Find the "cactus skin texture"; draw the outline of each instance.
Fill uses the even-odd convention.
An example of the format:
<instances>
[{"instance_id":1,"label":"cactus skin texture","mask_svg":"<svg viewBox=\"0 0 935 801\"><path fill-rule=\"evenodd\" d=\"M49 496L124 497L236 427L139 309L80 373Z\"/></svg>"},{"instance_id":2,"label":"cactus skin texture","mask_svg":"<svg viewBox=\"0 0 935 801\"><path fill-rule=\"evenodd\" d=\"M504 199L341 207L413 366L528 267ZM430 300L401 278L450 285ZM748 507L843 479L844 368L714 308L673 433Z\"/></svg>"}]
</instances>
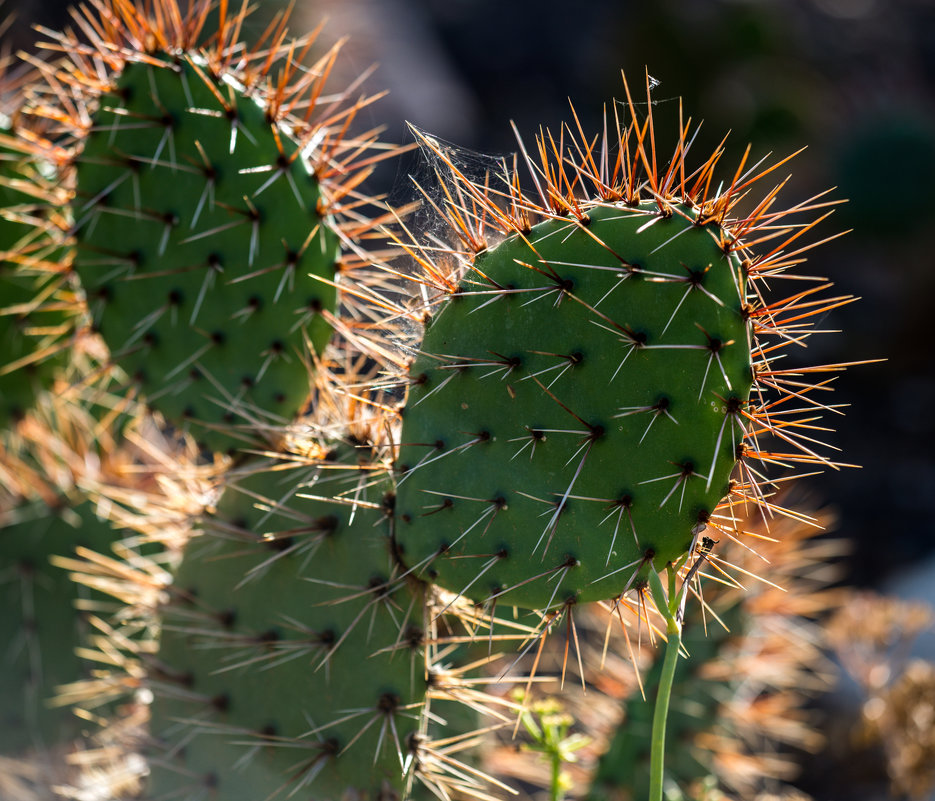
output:
<instances>
[{"instance_id":1,"label":"cactus skin texture","mask_svg":"<svg viewBox=\"0 0 935 801\"><path fill-rule=\"evenodd\" d=\"M271 464L229 481L215 513L204 521L204 533L190 541L175 579L173 604L167 609L157 662L163 668L153 686L151 734L165 742L172 758L154 760L150 790L153 797L197 798L209 788L225 799L255 799L298 790L315 799L341 799L356 791L368 798L402 797L406 783L403 766L411 736L418 732L426 693L421 590L410 582L394 583L388 521L381 505L387 480L359 471L356 449L342 445L331 459L310 468ZM295 497L295 485L312 483L298 494L322 495L320 499ZM328 500L337 491L347 502Z\"/></svg>"},{"instance_id":2,"label":"cactus skin texture","mask_svg":"<svg viewBox=\"0 0 935 801\"><path fill-rule=\"evenodd\" d=\"M70 709L50 705L58 686L78 680L88 673L88 666L74 652L82 643L81 617L75 610L76 601L90 594L70 581L66 571L50 562L51 557L68 556L79 546L106 553L117 536L110 523L97 518L92 503L84 502L55 513L42 506L19 508L7 526L0 527L0 599L4 613L0 617L0 668L0 712L0 753L10 755L34 749L40 751L78 737L84 725Z\"/></svg>"},{"instance_id":3,"label":"cactus skin texture","mask_svg":"<svg viewBox=\"0 0 935 801\"><path fill-rule=\"evenodd\" d=\"M338 239L321 214L321 189L285 128L271 122L260 103L216 77L193 55L126 64L111 90L102 96L77 163L77 271L88 295L95 322L118 364L133 378L150 404L172 421L195 420L209 429L196 431L203 442L218 451L236 446L241 440L226 427L245 420L289 420L301 409L309 393L305 342L320 352L331 331L319 312L335 307L335 288L310 276L333 279L339 255Z\"/></svg>"},{"instance_id":4,"label":"cactus skin texture","mask_svg":"<svg viewBox=\"0 0 935 801\"><path fill-rule=\"evenodd\" d=\"M473 271L432 321L411 372L413 383L404 420L396 534L411 565L445 552L430 564L438 582L454 592L467 587L484 568L483 579L472 586L477 594L502 593L504 603L544 608L572 597L585 601L619 595L632 575L622 567L653 562L660 568L690 548L696 525L706 522L724 494L736 459L737 437L724 436L726 422L749 397L752 377L740 259L722 249L718 226L698 224L692 209L677 206L663 214L653 201L635 207L613 206L589 208L587 228L568 221L546 221L476 257ZM531 564L536 574L551 570L555 581L525 583Z\"/></svg>"}]
</instances>

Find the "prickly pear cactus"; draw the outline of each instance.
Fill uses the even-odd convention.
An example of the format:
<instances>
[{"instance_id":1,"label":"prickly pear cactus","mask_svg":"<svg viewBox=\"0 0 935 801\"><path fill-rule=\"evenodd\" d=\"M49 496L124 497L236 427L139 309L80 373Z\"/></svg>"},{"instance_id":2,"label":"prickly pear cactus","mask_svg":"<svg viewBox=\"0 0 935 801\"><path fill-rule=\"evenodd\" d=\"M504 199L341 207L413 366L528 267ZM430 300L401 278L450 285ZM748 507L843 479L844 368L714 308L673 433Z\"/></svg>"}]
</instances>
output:
<instances>
[{"instance_id":1,"label":"prickly pear cactus","mask_svg":"<svg viewBox=\"0 0 935 801\"><path fill-rule=\"evenodd\" d=\"M72 582L66 571L50 562L51 557L70 557L79 545L106 554L117 535L109 522L98 519L91 503L85 502L53 512L41 505L19 508L0 529L0 599L4 613L0 618L0 677L0 718L0 753L9 755L29 750L40 751L78 737L84 725L69 708L52 706L57 687L84 678L90 669L74 652L82 643L81 614L75 608L80 599L90 599L90 593Z\"/></svg>"},{"instance_id":2,"label":"prickly pear cactus","mask_svg":"<svg viewBox=\"0 0 935 801\"><path fill-rule=\"evenodd\" d=\"M176 425L187 423L205 446L222 451L257 442L257 429L291 422L309 398L310 365L330 336L329 314L335 310L342 231L341 199L353 194L354 232L366 227L365 200L353 193L373 162L371 133L345 142L342 131L369 98L348 102L342 93L324 92L336 47L311 67L299 65L314 43L314 34L288 42L284 19L271 24L257 49L237 39L249 10L234 11L199 0L183 8L176 0L141 3L95 0L77 11L86 39L69 32L50 35L49 48L67 55L43 72L43 83L24 113L64 130L59 184L74 188L72 221L65 229L75 240L75 271L81 280L94 323L109 347L112 359L151 406Z\"/></svg>"},{"instance_id":3,"label":"prickly pear cactus","mask_svg":"<svg viewBox=\"0 0 935 801\"><path fill-rule=\"evenodd\" d=\"M322 214L321 189L300 151L307 143L293 140L288 128L270 119L268 109L237 86L230 75L218 74L194 54L144 59L127 63L98 102L91 127L77 160L77 272L86 290L96 325L119 363L153 406L173 421L194 420L210 429L196 432L203 441L221 451L239 442L224 428L244 420L289 421L308 397L307 346L322 349L330 331L320 312L335 307L335 288L319 279L333 279L339 254L337 237Z\"/></svg>"},{"instance_id":4,"label":"prickly pear cactus","mask_svg":"<svg viewBox=\"0 0 935 801\"><path fill-rule=\"evenodd\" d=\"M749 395L752 375L744 280L739 258L722 247L723 231L683 204L662 209L651 200L633 207L621 204L589 207L586 222L550 219L478 255L459 289L432 320L410 373L412 382L403 427L396 533L409 564L430 564L437 581L453 591L502 596L504 602L535 607L614 596L623 591L637 566L663 566L690 548L696 527L706 522L727 490L739 443L734 421Z\"/></svg>"},{"instance_id":5,"label":"prickly pear cactus","mask_svg":"<svg viewBox=\"0 0 935 801\"><path fill-rule=\"evenodd\" d=\"M649 573L692 553L704 529L734 531L732 503L762 502L772 491L772 465L839 466L822 453L827 447L813 437L815 416L827 407L814 397L828 386L814 374L840 371L845 365L785 366L786 350L804 345L815 319L852 298L823 298L824 283L774 300L767 293L815 244L801 239L829 213L816 199L778 210L776 186L757 200L750 193L777 165L747 167L745 154L732 178L716 176L720 148L698 166L687 161L691 132L681 127L673 147L657 142L649 77L645 103L635 104L628 85L624 116L606 120L604 136L591 140L567 125L559 138L543 131L532 150L518 143L535 191L525 192L519 168L502 164L475 180L466 175L456 149L416 132L443 189L423 190L449 226L449 247L401 235L399 241L414 257L425 301L415 309L427 330L409 369L399 454L395 533L405 565L446 589L475 600L543 610L621 596Z\"/></svg>"},{"instance_id":6,"label":"prickly pear cactus","mask_svg":"<svg viewBox=\"0 0 935 801\"><path fill-rule=\"evenodd\" d=\"M399 797L404 792L410 745L416 741L426 692L421 589L405 581L396 581L383 499L387 476L358 467L361 452L346 444L320 465L266 464L228 484L215 513L205 520L203 534L190 542L175 580L172 605L167 607L154 684L151 733L167 747L168 756L153 761L151 788L153 797L197 798L209 790L227 799L262 799L280 790L320 799Z\"/></svg>"}]
</instances>

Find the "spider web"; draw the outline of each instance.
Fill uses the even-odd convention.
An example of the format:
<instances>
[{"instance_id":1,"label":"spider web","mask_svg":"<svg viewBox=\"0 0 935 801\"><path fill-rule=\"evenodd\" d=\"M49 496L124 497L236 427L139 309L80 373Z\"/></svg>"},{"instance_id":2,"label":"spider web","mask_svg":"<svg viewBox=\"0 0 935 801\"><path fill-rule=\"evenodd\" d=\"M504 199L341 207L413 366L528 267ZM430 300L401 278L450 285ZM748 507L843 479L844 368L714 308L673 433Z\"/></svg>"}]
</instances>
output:
<instances>
[{"instance_id":1,"label":"spider web","mask_svg":"<svg viewBox=\"0 0 935 801\"><path fill-rule=\"evenodd\" d=\"M522 164L523 160L520 154L523 148L535 159L533 133L542 135L545 131L520 131L513 127L517 137L517 147L508 153L489 153L461 146L438 136L413 124L407 123L419 147L410 161L409 171L405 179L398 179L391 196L396 206L416 200L421 201L419 208L406 220L411 232L419 238L442 240L456 247L460 243L451 241L452 233L435 208L444 208L447 200L443 184L439 177L450 175L452 166L465 178L476 185L488 185L494 194L501 192L508 193L510 184L509 174L518 167L523 193L535 198L535 180L542 176L535 176ZM629 107L625 99L614 100L617 113L609 112L607 117L608 129L617 124L624 128L629 122ZM636 100L634 106L639 107L677 102L677 97L656 98L651 96L649 100ZM581 134L573 128L573 113L566 113L563 125L576 137ZM647 86L650 94L662 83L652 76L646 75ZM611 141L616 141L616 136L610 135Z\"/></svg>"},{"instance_id":2,"label":"spider web","mask_svg":"<svg viewBox=\"0 0 935 801\"><path fill-rule=\"evenodd\" d=\"M409 122L409 126L418 145L406 182L410 200L421 201L419 207L407 221L410 231L423 242L444 242L455 248L462 246L437 210L444 209L448 201L444 186L448 183L451 170L447 160L462 175L473 183L480 185L487 183L497 191L504 191L508 188L507 173L514 160L514 153L492 154L457 145Z\"/></svg>"},{"instance_id":3,"label":"spider web","mask_svg":"<svg viewBox=\"0 0 935 801\"><path fill-rule=\"evenodd\" d=\"M467 181L479 187L488 187L490 196L510 197L512 174L517 172L522 193L535 204L540 196L537 181L541 182L543 176L534 165L531 169L521 154L525 150L535 166L539 162L533 134L547 135L545 129L521 132L514 127L517 138L516 149L505 153L489 153L458 145L412 123L407 123L417 146L406 163L400 165L399 172L388 197L389 205L397 209L414 205L403 218L406 234L404 238L450 268L452 277L457 281L467 264L468 255L465 245L441 212L465 200L454 195L452 175L458 174L458 184ZM631 124L630 107L625 99L619 99L606 112L607 135L611 144L619 141L614 129L618 124L622 129ZM396 342L405 352L415 352L421 338L421 330L405 329ZM657 98L650 96L648 100L635 100L633 105L638 109L664 104L676 107L678 98ZM505 235L491 226L485 226L482 233L488 245L493 248ZM573 111L565 114L563 125L574 138L580 139L583 133L575 127ZM403 273L416 274L419 270L412 259L398 259L397 266ZM647 75L648 88L651 94L660 84L657 79ZM574 157L566 138L565 156Z\"/></svg>"}]
</instances>

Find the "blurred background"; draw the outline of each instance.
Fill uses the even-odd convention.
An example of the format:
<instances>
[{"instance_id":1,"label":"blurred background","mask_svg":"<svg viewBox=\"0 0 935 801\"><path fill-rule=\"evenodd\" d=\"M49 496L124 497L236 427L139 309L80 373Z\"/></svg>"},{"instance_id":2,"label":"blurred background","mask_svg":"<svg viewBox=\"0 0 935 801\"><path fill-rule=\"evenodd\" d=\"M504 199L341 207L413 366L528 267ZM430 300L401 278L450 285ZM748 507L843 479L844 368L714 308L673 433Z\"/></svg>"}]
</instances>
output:
<instances>
[{"instance_id":1,"label":"blurred background","mask_svg":"<svg viewBox=\"0 0 935 801\"><path fill-rule=\"evenodd\" d=\"M569 115L571 97L585 130L599 132L604 105L623 95L621 69L638 86L646 69L659 83L652 95L663 111L682 97L686 114L705 122L694 148L707 153L730 130L724 172L730 173L749 141L755 158L771 152L778 157L807 146L788 168L793 177L781 197L790 205L834 186L833 197L849 199L816 233L817 238L853 229L812 253L807 272L830 277L839 293L861 296L862 300L829 314L820 327L847 332L814 338L803 364L886 358L885 362L853 368L836 380L836 402L850 405L830 438L844 461L863 467L829 472L809 482L815 500L831 505L838 513L838 533L854 542L845 577L850 584L935 602L935 99L935 2L928 0L655 0L651 3L615 0L508 2L501 0L298 0L291 29L298 34L328 18L321 45L349 36L334 87L347 83L375 63L378 68L365 87L390 93L363 114L363 124L385 126L385 141L409 143L406 121L471 151L503 155L516 149L510 121L530 140L541 124L556 132ZM20 0L14 25L5 37L14 49L30 47L31 25L66 26L66 4L51 0ZM820 769L807 770L801 786L819 800L886 798L884 790L845 788L823 760ZM416 197L407 175L421 170L416 153L407 161L384 168L370 188L400 202ZM258 34L281 5L273 0L260 0L251 24ZM918 640L925 656L935 658L935 637Z\"/></svg>"}]
</instances>

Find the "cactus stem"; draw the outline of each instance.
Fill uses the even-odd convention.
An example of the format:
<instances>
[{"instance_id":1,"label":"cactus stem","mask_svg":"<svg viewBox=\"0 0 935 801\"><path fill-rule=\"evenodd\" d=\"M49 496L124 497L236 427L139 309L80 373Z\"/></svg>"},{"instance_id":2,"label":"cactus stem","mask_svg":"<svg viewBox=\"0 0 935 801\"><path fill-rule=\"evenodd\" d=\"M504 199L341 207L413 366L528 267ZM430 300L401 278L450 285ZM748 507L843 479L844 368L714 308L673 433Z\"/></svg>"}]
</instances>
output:
<instances>
[{"instance_id":1,"label":"cactus stem","mask_svg":"<svg viewBox=\"0 0 935 801\"><path fill-rule=\"evenodd\" d=\"M667 628L667 635L664 661L655 702L651 740L651 765L649 801L663 801L663 789L666 723L670 699L681 646L681 626L670 624Z\"/></svg>"}]
</instances>

